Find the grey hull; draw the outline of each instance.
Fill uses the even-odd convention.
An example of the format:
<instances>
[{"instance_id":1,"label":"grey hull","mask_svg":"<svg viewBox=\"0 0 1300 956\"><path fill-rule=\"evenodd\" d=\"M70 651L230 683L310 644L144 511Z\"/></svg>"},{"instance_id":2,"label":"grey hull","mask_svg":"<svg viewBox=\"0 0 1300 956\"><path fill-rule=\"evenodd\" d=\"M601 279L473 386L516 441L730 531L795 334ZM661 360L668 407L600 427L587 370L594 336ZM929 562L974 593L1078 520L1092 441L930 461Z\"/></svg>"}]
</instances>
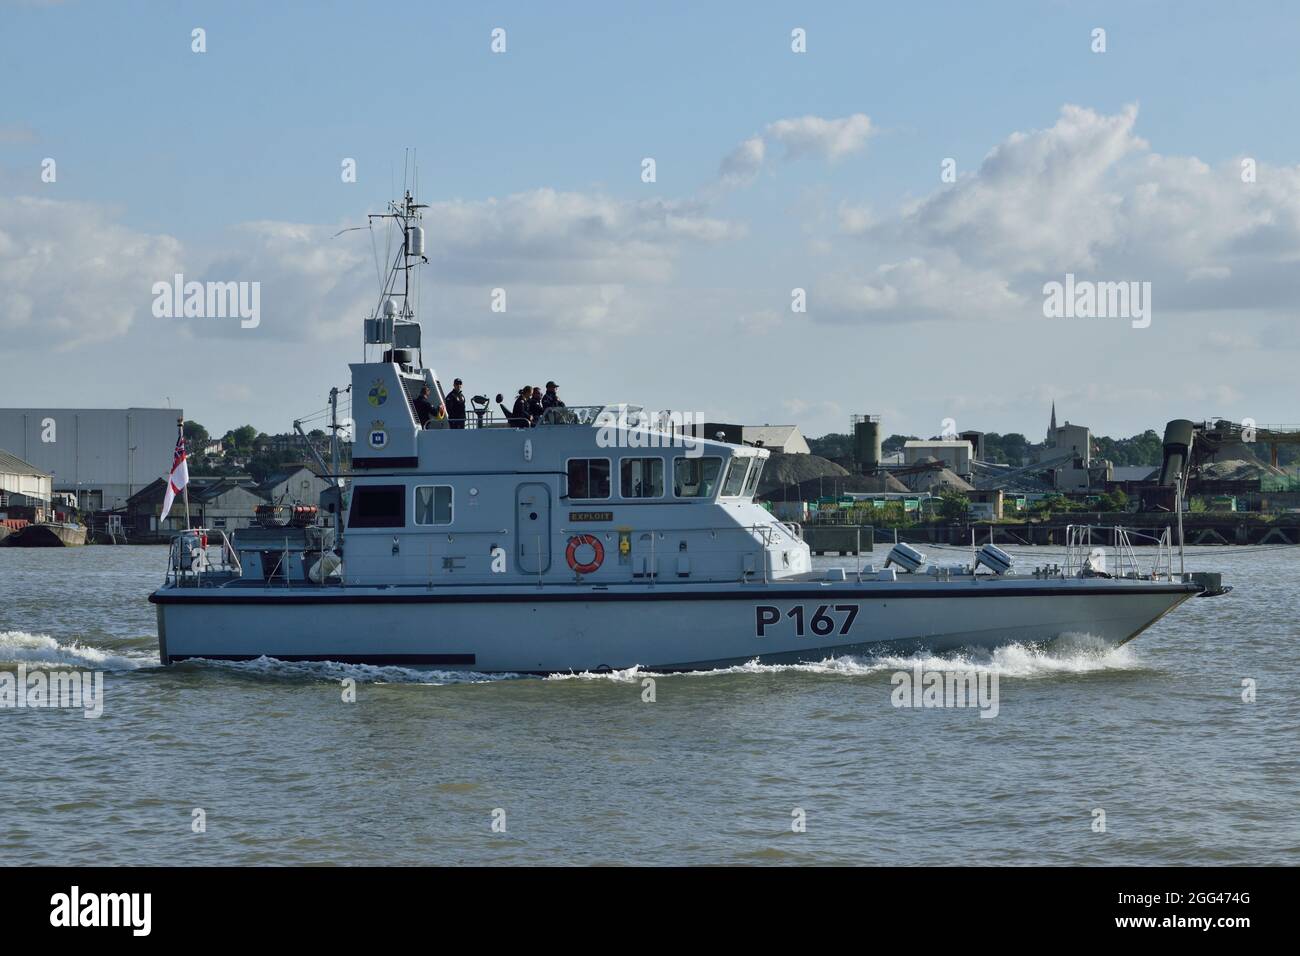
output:
<instances>
[{"instance_id":1,"label":"grey hull","mask_svg":"<svg viewBox=\"0 0 1300 956\"><path fill-rule=\"evenodd\" d=\"M1021 580L995 583L873 585L837 583L821 585L667 586L649 590L555 588L467 589L446 594L420 588L358 589L168 588L155 593L163 663L191 658L314 660L424 666L485 672L555 673L641 667L653 670L695 670L760 660L773 663L821 660L831 655L926 648L940 653L962 648L989 649L1011 643L1042 644L1067 635L1087 635L1113 646L1129 640L1199 590L1192 585L1119 580L1106 582Z\"/></svg>"}]
</instances>

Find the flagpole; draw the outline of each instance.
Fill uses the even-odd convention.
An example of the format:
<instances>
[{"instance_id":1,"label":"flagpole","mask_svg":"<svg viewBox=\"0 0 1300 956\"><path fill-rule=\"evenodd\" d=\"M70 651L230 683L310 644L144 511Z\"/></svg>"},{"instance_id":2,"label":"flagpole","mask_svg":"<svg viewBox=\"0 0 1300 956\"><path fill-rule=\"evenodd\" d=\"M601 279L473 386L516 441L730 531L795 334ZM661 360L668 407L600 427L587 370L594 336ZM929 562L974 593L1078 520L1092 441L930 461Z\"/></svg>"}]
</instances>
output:
<instances>
[{"instance_id":1,"label":"flagpole","mask_svg":"<svg viewBox=\"0 0 1300 956\"><path fill-rule=\"evenodd\" d=\"M186 519L186 531L189 531L191 526L190 521L190 513L188 495L188 479L183 487L183 491ZM178 419L179 437L181 442L185 441L183 432L184 422L183 417ZM187 458L188 456L188 450L186 447L185 452Z\"/></svg>"}]
</instances>

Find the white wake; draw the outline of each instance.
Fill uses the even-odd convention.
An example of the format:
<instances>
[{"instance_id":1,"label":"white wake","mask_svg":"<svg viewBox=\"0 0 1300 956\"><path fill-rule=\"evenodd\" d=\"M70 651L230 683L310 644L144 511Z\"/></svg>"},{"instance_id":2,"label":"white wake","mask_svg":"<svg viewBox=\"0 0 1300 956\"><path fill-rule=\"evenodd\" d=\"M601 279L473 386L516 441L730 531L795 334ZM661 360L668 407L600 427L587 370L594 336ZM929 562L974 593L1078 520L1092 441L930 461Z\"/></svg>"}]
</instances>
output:
<instances>
[{"instance_id":1,"label":"white wake","mask_svg":"<svg viewBox=\"0 0 1300 956\"><path fill-rule=\"evenodd\" d=\"M361 683L399 683L435 686L457 683L480 683L517 678L522 675L504 673L499 674L414 668L392 665L376 665L320 661L286 661L264 656L253 660L243 661L224 661L196 658L176 663L174 667L198 667L217 668L248 676L275 680L284 679L312 680L336 682L349 678Z\"/></svg>"},{"instance_id":2,"label":"white wake","mask_svg":"<svg viewBox=\"0 0 1300 956\"><path fill-rule=\"evenodd\" d=\"M764 664L756 660L723 668L686 672L679 676L702 678L730 675L798 673L847 677L869 677L880 674L912 669L955 671L979 670L997 674L999 678L1028 679L1100 672L1141 670L1147 666L1129 645L1117 647L1087 635L1073 635L1056 641L1044 648L1011 643L991 651L947 654L918 653L909 655L891 654L829 657L820 661L795 664ZM675 676L635 667L622 670L551 675L547 680L602 680L623 683L635 683L646 677Z\"/></svg>"},{"instance_id":3,"label":"white wake","mask_svg":"<svg viewBox=\"0 0 1300 956\"><path fill-rule=\"evenodd\" d=\"M132 670L160 663L156 655L128 655L115 653L74 640L64 642L44 634L34 634L23 631L0 631L0 666L12 664L25 664L30 667L71 667L109 671Z\"/></svg>"}]
</instances>

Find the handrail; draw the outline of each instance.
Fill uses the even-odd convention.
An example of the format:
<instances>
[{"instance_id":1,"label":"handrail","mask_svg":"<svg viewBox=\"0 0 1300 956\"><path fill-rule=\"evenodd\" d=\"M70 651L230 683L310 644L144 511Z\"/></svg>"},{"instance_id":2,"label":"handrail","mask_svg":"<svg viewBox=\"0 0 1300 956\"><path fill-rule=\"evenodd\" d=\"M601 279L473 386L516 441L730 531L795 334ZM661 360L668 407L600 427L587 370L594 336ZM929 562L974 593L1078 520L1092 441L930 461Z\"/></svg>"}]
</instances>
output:
<instances>
[{"instance_id":1,"label":"handrail","mask_svg":"<svg viewBox=\"0 0 1300 956\"><path fill-rule=\"evenodd\" d=\"M1080 525L1067 525L1065 562L1062 571L1064 577L1076 576L1082 572L1093 547L1091 534L1094 529L1111 532L1114 536L1114 549L1116 556L1115 577L1122 577L1129 571L1135 577L1159 580L1163 577L1172 581L1172 542L1170 530L1166 527L1158 537L1136 529L1122 526ZM1134 537L1151 541L1157 548L1149 574L1143 574L1131 541Z\"/></svg>"},{"instance_id":2,"label":"handrail","mask_svg":"<svg viewBox=\"0 0 1300 956\"><path fill-rule=\"evenodd\" d=\"M193 538L201 541L205 537L209 539L218 536L221 555L220 568L227 572L233 571L242 576L243 570L237 554L225 532L221 529L197 528L189 528L180 531L173 536L169 545L167 570L163 583L178 586L191 579L197 584L201 584L203 567L210 567L207 554L213 544L199 545L202 554L199 566L186 568L182 566L181 542L186 538Z\"/></svg>"},{"instance_id":3,"label":"handrail","mask_svg":"<svg viewBox=\"0 0 1300 956\"><path fill-rule=\"evenodd\" d=\"M695 526L675 528L642 528L637 530L643 533L671 533L675 534L695 532L742 531L752 533L761 533L770 541L773 534L782 531L790 535L793 540L798 541L792 530L783 523L775 524L732 525L724 526ZM556 529L560 535L594 533L591 528L562 528Z\"/></svg>"}]
</instances>

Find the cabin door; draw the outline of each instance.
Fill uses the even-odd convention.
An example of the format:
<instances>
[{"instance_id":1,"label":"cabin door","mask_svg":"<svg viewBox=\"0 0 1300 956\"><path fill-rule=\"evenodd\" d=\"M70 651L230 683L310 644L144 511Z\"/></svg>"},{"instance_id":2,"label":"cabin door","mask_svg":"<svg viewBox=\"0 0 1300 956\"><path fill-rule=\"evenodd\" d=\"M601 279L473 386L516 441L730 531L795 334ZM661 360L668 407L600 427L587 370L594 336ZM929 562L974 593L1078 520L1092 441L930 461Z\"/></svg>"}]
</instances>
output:
<instances>
[{"instance_id":1,"label":"cabin door","mask_svg":"<svg viewBox=\"0 0 1300 956\"><path fill-rule=\"evenodd\" d=\"M551 562L550 523L550 489L545 485L537 482L519 485L517 492L516 527L517 540L516 553L517 566L522 573L534 575L548 570Z\"/></svg>"}]
</instances>

